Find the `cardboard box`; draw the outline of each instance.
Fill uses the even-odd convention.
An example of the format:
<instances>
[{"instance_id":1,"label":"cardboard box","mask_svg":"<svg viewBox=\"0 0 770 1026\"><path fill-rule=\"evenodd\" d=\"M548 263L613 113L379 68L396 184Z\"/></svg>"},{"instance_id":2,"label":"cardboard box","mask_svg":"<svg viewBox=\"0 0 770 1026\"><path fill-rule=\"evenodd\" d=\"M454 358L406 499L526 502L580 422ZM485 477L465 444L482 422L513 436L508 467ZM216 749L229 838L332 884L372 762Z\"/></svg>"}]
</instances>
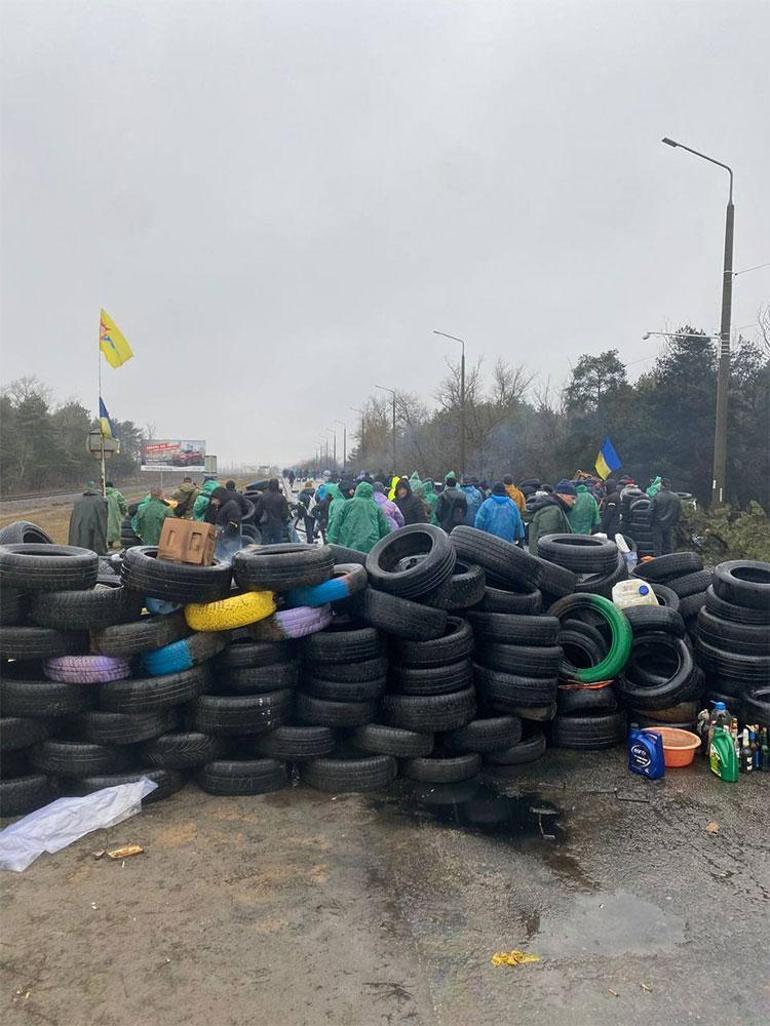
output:
<instances>
[{"instance_id":1,"label":"cardboard box","mask_svg":"<svg viewBox=\"0 0 770 1026\"><path fill-rule=\"evenodd\" d=\"M207 566L213 563L216 538L216 530L213 524L167 516L163 523L158 549L158 559L196 565Z\"/></svg>"}]
</instances>

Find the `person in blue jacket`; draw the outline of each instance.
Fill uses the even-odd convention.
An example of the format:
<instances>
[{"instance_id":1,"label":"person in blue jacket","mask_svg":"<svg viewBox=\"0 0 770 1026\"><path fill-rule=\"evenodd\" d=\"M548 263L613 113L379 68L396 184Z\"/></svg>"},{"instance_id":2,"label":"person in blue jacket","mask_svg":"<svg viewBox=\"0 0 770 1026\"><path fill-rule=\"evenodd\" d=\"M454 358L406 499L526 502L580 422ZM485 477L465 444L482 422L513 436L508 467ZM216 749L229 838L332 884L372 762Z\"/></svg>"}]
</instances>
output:
<instances>
[{"instance_id":1,"label":"person in blue jacket","mask_svg":"<svg viewBox=\"0 0 770 1026\"><path fill-rule=\"evenodd\" d=\"M484 499L484 497L472 480L464 479L461 488L466 497L467 504L465 522L469 526L475 526L475 521L476 515Z\"/></svg>"},{"instance_id":2,"label":"person in blue jacket","mask_svg":"<svg viewBox=\"0 0 770 1026\"><path fill-rule=\"evenodd\" d=\"M476 516L474 526L478 529L496 536L504 540L514 543L524 539L524 528L518 508L513 500L508 497L503 482L498 482L493 486L492 493L481 505Z\"/></svg>"}]
</instances>

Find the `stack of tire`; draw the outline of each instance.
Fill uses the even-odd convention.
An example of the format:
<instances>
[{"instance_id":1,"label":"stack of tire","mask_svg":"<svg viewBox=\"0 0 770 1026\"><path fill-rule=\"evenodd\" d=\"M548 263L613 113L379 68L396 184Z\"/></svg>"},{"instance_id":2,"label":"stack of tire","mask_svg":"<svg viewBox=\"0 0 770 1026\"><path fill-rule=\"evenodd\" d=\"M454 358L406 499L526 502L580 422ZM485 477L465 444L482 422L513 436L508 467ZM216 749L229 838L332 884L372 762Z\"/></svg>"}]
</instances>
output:
<instances>
[{"instance_id":1,"label":"stack of tire","mask_svg":"<svg viewBox=\"0 0 770 1026\"><path fill-rule=\"evenodd\" d=\"M709 700L722 700L744 722L770 725L770 563L750 560L733 560L719 564L714 572L712 585L707 589L704 606L698 612L695 648L696 656L705 671Z\"/></svg>"},{"instance_id":2,"label":"stack of tire","mask_svg":"<svg viewBox=\"0 0 770 1026\"><path fill-rule=\"evenodd\" d=\"M638 564L634 571L634 576L651 583L657 596L660 584L678 597L677 609L684 621L688 634L694 637L698 613L706 601L706 593L712 582L712 572L704 570L702 558L695 552L676 552L644 561Z\"/></svg>"},{"instance_id":3,"label":"stack of tire","mask_svg":"<svg viewBox=\"0 0 770 1026\"><path fill-rule=\"evenodd\" d=\"M643 494L636 498L630 498L628 505L629 511L627 517L624 517L623 530L624 534L628 534L635 542L639 558L649 557L653 555L654 551L652 516L652 500Z\"/></svg>"},{"instance_id":4,"label":"stack of tire","mask_svg":"<svg viewBox=\"0 0 770 1026\"><path fill-rule=\"evenodd\" d=\"M577 580L574 589L575 593L599 594L611 600L613 585L627 578L628 574L625 558L614 541L603 537L581 534L548 534L538 539L538 555L544 559L576 574Z\"/></svg>"}]
</instances>

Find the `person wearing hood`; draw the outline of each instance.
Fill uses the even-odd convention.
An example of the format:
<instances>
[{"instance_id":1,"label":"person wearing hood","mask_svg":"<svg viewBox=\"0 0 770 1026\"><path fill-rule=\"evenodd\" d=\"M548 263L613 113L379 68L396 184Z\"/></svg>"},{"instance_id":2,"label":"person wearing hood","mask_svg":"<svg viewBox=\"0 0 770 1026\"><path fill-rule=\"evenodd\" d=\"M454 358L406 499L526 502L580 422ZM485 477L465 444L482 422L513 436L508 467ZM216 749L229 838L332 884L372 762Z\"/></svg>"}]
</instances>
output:
<instances>
[{"instance_id":1,"label":"person wearing hood","mask_svg":"<svg viewBox=\"0 0 770 1026\"><path fill-rule=\"evenodd\" d=\"M390 526L391 531L396 530L405 525L404 517L396 503L389 500L385 494L385 485L380 481L375 481L373 487L373 499L382 510Z\"/></svg>"},{"instance_id":2,"label":"person wearing hood","mask_svg":"<svg viewBox=\"0 0 770 1026\"><path fill-rule=\"evenodd\" d=\"M173 509L164 502L161 488L157 487L151 490L149 497L140 504L133 519L132 524L136 533L141 539L144 546L155 546L159 544L162 527L165 519L174 515Z\"/></svg>"},{"instance_id":3,"label":"person wearing hood","mask_svg":"<svg viewBox=\"0 0 770 1026\"><path fill-rule=\"evenodd\" d=\"M562 479L554 487L553 491L542 499L542 503L532 517L529 527L528 547L531 554L537 555L537 542L541 536L554 533L573 533L567 515L577 499L577 494L574 484L566 479Z\"/></svg>"},{"instance_id":4,"label":"person wearing hood","mask_svg":"<svg viewBox=\"0 0 770 1026\"><path fill-rule=\"evenodd\" d=\"M363 481L356 488L352 499L346 500L330 522L328 537L330 543L337 544L366 553L382 538L390 533L391 528L382 509L374 499L374 491L372 485Z\"/></svg>"},{"instance_id":5,"label":"person wearing hood","mask_svg":"<svg viewBox=\"0 0 770 1026\"><path fill-rule=\"evenodd\" d=\"M438 523L448 535L456 526L465 523L467 507L466 495L458 488L456 475L451 472L446 475L444 489L438 497L435 510L435 515Z\"/></svg>"},{"instance_id":6,"label":"person wearing hood","mask_svg":"<svg viewBox=\"0 0 770 1026\"><path fill-rule=\"evenodd\" d=\"M618 482L609 478L605 484L606 493L602 502L601 511L600 529L610 540L614 540L615 535L620 532L621 520L621 502Z\"/></svg>"},{"instance_id":7,"label":"person wearing hood","mask_svg":"<svg viewBox=\"0 0 770 1026\"><path fill-rule=\"evenodd\" d=\"M402 514L406 525L429 522L425 504L419 497L413 494L409 481L405 478L401 478L397 484L395 492L396 496L395 502Z\"/></svg>"},{"instance_id":8,"label":"person wearing hood","mask_svg":"<svg viewBox=\"0 0 770 1026\"><path fill-rule=\"evenodd\" d=\"M468 526L475 526L476 516L481 506L485 500L483 495L472 481L465 481L462 485L462 490L466 498L466 511L465 524Z\"/></svg>"},{"instance_id":9,"label":"person wearing hood","mask_svg":"<svg viewBox=\"0 0 770 1026\"><path fill-rule=\"evenodd\" d=\"M425 504L430 522L436 524L437 522L435 512L439 497L435 490L435 485L432 478L427 478L421 482L418 486L413 487L414 494L418 496Z\"/></svg>"},{"instance_id":10,"label":"person wearing hood","mask_svg":"<svg viewBox=\"0 0 770 1026\"><path fill-rule=\"evenodd\" d=\"M191 477L186 476L170 498L176 502L175 513L176 517L191 520L193 517L194 503L200 492L193 482Z\"/></svg>"},{"instance_id":11,"label":"person wearing hood","mask_svg":"<svg viewBox=\"0 0 770 1026\"><path fill-rule=\"evenodd\" d=\"M240 533L240 527L242 516L242 509L237 493L221 485L212 492L205 516L205 521L221 528L237 526L237 533Z\"/></svg>"},{"instance_id":12,"label":"person wearing hood","mask_svg":"<svg viewBox=\"0 0 770 1026\"><path fill-rule=\"evenodd\" d=\"M503 477L503 482L506 493L511 500L515 503L520 513L523 513L526 507L526 499L523 492L513 483L513 479L509 474Z\"/></svg>"},{"instance_id":13,"label":"person wearing hood","mask_svg":"<svg viewBox=\"0 0 770 1026\"><path fill-rule=\"evenodd\" d=\"M330 483L327 488L327 493L326 497L328 501L327 514L327 533L331 531L333 526L341 512L344 506L350 499L355 491L352 482L347 481L343 481L338 484Z\"/></svg>"},{"instance_id":14,"label":"person wearing hood","mask_svg":"<svg viewBox=\"0 0 770 1026\"><path fill-rule=\"evenodd\" d=\"M576 501L567 515L573 533L590 535L597 529L600 523L599 509L595 500L585 484L577 484L576 489Z\"/></svg>"},{"instance_id":15,"label":"person wearing hood","mask_svg":"<svg viewBox=\"0 0 770 1026\"><path fill-rule=\"evenodd\" d=\"M260 496L255 504L255 520L260 526L263 544L280 544L284 539L285 527L289 512L288 503L281 489L277 478L273 478L268 481L267 490Z\"/></svg>"},{"instance_id":16,"label":"person wearing hood","mask_svg":"<svg viewBox=\"0 0 770 1026\"><path fill-rule=\"evenodd\" d=\"M299 493L297 501L301 509L305 527L306 539L309 544L314 542L316 531L316 521L315 517L311 512L311 506L315 496L314 481L306 479L303 488Z\"/></svg>"},{"instance_id":17,"label":"person wearing hood","mask_svg":"<svg viewBox=\"0 0 770 1026\"><path fill-rule=\"evenodd\" d=\"M221 487L220 483L214 476L204 480L199 493L193 502L192 519L196 521L203 521L206 517L206 513L212 493L219 487Z\"/></svg>"},{"instance_id":18,"label":"person wearing hood","mask_svg":"<svg viewBox=\"0 0 770 1026\"><path fill-rule=\"evenodd\" d=\"M121 537L121 526L123 518L127 515L128 506L125 498L111 481L107 481L105 488L108 512L107 531L107 544L109 550L115 545L120 545Z\"/></svg>"},{"instance_id":19,"label":"person wearing hood","mask_svg":"<svg viewBox=\"0 0 770 1026\"><path fill-rule=\"evenodd\" d=\"M515 502L508 496L507 491L503 482L498 482L493 487L491 496L483 501L475 517L474 526L478 529L512 543L523 541L525 532L519 510Z\"/></svg>"},{"instance_id":20,"label":"person wearing hood","mask_svg":"<svg viewBox=\"0 0 770 1026\"><path fill-rule=\"evenodd\" d=\"M86 489L74 504L70 519L68 545L85 548L102 555L107 554L108 510L108 504L97 488L95 482L88 482Z\"/></svg>"}]
</instances>

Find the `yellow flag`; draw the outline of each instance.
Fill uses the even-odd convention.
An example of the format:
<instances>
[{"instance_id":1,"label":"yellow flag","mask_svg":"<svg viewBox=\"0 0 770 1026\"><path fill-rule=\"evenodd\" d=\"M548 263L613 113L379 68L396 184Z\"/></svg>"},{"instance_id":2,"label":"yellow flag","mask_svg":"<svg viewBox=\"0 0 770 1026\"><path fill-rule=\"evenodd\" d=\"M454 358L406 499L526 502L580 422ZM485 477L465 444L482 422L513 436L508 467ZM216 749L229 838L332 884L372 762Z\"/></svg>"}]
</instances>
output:
<instances>
[{"instance_id":1,"label":"yellow flag","mask_svg":"<svg viewBox=\"0 0 770 1026\"><path fill-rule=\"evenodd\" d=\"M100 323L99 346L107 361L114 369L119 367L134 355L129 344L114 322L102 308L100 315Z\"/></svg>"}]
</instances>

